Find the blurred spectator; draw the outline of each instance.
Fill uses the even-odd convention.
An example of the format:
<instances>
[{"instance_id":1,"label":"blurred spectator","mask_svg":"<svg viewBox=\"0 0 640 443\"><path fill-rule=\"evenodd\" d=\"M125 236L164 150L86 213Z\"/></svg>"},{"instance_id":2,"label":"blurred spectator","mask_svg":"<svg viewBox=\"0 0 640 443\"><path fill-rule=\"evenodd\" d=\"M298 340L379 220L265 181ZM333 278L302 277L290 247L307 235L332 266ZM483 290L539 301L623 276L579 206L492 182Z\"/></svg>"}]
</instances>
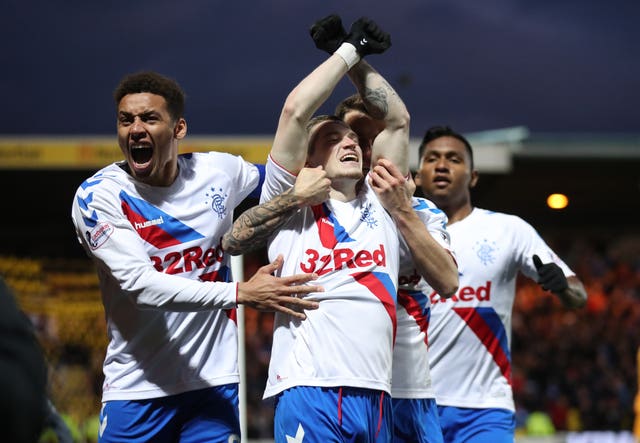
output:
<instances>
[{"instance_id":1,"label":"blurred spectator","mask_svg":"<svg viewBox=\"0 0 640 443\"><path fill-rule=\"evenodd\" d=\"M636 363L637 379L638 386L636 390L636 395L634 403L634 408L635 416L634 421L633 432L636 442L640 442L640 346L637 351L636 359Z\"/></svg>"},{"instance_id":2,"label":"blurred spectator","mask_svg":"<svg viewBox=\"0 0 640 443\"><path fill-rule=\"evenodd\" d=\"M551 419L547 413L540 411L535 411L530 413L527 419L526 424L527 435L540 437L547 436L555 434L555 429L551 420Z\"/></svg>"},{"instance_id":3,"label":"blurred spectator","mask_svg":"<svg viewBox=\"0 0 640 443\"><path fill-rule=\"evenodd\" d=\"M43 428L47 409L46 387L47 379L45 360L29 320L18 308L12 294L2 278L0 278L0 394L3 398L0 402L0 427L4 441L15 443L23 443L36 442Z\"/></svg>"}]
</instances>

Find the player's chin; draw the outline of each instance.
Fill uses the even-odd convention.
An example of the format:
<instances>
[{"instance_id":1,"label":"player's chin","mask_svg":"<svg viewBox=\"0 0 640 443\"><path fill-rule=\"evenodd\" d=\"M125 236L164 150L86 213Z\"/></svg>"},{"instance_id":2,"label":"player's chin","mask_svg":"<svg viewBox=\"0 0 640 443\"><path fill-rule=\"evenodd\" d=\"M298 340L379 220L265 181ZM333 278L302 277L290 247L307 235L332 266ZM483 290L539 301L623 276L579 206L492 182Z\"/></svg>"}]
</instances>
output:
<instances>
[{"instance_id":1,"label":"player's chin","mask_svg":"<svg viewBox=\"0 0 640 443\"><path fill-rule=\"evenodd\" d=\"M366 173L362 170L364 169L358 165L343 171L343 176L347 178L358 179L359 179L363 178L368 171L368 169Z\"/></svg>"}]
</instances>

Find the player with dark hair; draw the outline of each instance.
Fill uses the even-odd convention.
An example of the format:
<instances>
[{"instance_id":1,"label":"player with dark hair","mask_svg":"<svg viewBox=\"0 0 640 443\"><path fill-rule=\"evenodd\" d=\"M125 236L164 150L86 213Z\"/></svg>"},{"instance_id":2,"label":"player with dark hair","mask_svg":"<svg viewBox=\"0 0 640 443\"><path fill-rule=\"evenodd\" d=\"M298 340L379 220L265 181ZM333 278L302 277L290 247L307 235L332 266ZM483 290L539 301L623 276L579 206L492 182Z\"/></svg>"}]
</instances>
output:
<instances>
[{"instance_id":1,"label":"player with dark hair","mask_svg":"<svg viewBox=\"0 0 640 443\"><path fill-rule=\"evenodd\" d=\"M234 208L258 185L259 174L256 167L236 156L218 152L178 154L178 145L188 132L184 115L184 93L175 81L154 72L144 72L125 76L115 91L118 143L126 160L106 166L80 185L73 200L72 217L79 241L97 266L109 337L104 365L103 405L100 416L100 442L132 440L162 442L187 441L239 442L237 336L235 307L241 304L264 310L279 310L300 321L306 317L303 311L317 308L317 303L296 296L323 289L306 283L317 276L311 272L281 278L271 275L282 266L283 257L276 257L246 282L232 283L229 259L222 238L232 225ZM300 197L297 183L284 198L294 198L301 206L317 201L312 191Z\"/></svg>"},{"instance_id":2,"label":"player with dark hair","mask_svg":"<svg viewBox=\"0 0 640 443\"><path fill-rule=\"evenodd\" d=\"M454 296L445 300L434 291L431 295L431 320L428 328L431 370L445 442L490 443L514 443L515 413L511 382L511 318L515 292L516 278L519 272L536 281L545 289L556 295L566 307L577 308L586 304L587 294L579 279L543 240L533 227L519 217L474 207L471 201L471 190L477 183L478 173L473 167L472 147L463 135L446 126L436 126L427 131L420 146L420 166L416 176L416 183L425 195L447 214L448 220L447 229L451 236L451 246L458 261L460 289Z\"/></svg>"}]
</instances>

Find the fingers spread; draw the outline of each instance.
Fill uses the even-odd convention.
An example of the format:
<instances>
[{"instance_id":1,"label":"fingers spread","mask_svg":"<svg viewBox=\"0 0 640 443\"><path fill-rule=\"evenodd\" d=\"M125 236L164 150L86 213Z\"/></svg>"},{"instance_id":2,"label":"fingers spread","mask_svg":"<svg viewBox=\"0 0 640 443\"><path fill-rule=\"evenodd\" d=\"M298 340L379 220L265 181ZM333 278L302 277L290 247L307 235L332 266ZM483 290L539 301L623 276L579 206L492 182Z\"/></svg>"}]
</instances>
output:
<instances>
[{"instance_id":1,"label":"fingers spread","mask_svg":"<svg viewBox=\"0 0 640 443\"><path fill-rule=\"evenodd\" d=\"M301 320L305 320L307 315L303 312L298 312L289 308L285 306L276 306L275 311L281 312L281 313L289 315Z\"/></svg>"},{"instance_id":2,"label":"fingers spread","mask_svg":"<svg viewBox=\"0 0 640 443\"><path fill-rule=\"evenodd\" d=\"M276 271L281 268L282 265L284 260L282 255L278 255L278 257L272 262L259 268L256 274L272 274Z\"/></svg>"},{"instance_id":3,"label":"fingers spread","mask_svg":"<svg viewBox=\"0 0 640 443\"><path fill-rule=\"evenodd\" d=\"M297 274L285 277L282 277L282 284L288 285L304 283L318 279L318 275L314 273L308 274L304 273L302 274Z\"/></svg>"}]
</instances>

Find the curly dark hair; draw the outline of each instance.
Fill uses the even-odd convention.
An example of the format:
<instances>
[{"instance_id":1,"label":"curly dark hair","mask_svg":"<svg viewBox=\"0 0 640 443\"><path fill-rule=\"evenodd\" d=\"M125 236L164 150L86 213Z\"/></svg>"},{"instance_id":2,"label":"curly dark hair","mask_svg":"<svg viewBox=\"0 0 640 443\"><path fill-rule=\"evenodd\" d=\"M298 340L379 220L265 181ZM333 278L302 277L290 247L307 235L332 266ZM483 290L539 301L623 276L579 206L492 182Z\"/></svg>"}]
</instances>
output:
<instances>
[{"instance_id":1,"label":"curly dark hair","mask_svg":"<svg viewBox=\"0 0 640 443\"><path fill-rule=\"evenodd\" d=\"M185 93L176 81L172 79L155 72L149 71L145 71L126 75L120 82L114 92L114 97L117 107L124 95L146 92L158 95L164 97L167 103L167 107L172 119L177 120L182 117L184 113Z\"/></svg>"}]
</instances>

